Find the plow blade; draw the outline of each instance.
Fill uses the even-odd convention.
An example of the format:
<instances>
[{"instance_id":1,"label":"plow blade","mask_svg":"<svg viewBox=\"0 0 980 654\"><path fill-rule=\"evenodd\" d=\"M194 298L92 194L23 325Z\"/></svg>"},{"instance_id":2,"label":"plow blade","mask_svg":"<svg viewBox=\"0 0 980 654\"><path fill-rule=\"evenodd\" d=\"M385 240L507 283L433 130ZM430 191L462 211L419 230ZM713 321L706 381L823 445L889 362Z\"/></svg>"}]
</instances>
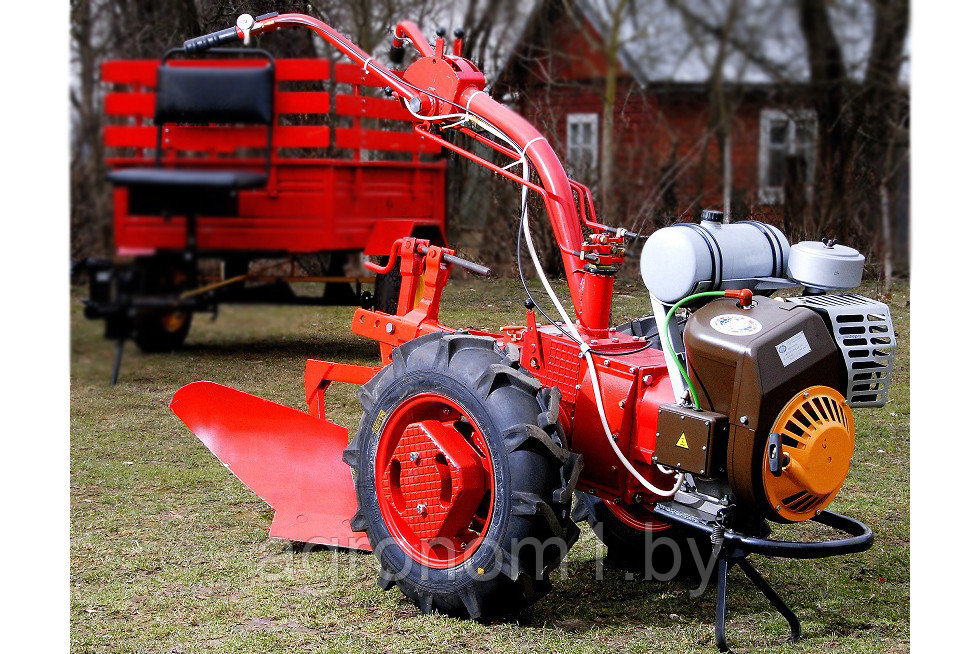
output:
<instances>
[{"instance_id":1,"label":"plow blade","mask_svg":"<svg viewBox=\"0 0 980 654\"><path fill-rule=\"evenodd\" d=\"M349 521L358 508L350 469L342 460L342 452L348 443L347 430L331 422L315 418L305 413L210 382L195 382L181 388L173 397L170 408L227 468L275 511L269 537L367 551L371 549L365 534L352 532Z\"/></svg>"}]
</instances>

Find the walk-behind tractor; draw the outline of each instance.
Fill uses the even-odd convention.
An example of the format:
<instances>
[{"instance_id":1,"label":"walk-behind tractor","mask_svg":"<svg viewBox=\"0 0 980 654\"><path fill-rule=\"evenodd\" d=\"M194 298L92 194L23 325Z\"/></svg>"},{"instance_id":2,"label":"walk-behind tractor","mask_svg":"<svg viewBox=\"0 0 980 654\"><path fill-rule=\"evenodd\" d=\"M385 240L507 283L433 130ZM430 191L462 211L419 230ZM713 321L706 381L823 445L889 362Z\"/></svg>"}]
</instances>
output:
<instances>
[{"instance_id":1,"label":"walk-behind tractor","mask_svg":"<svg viewBox=\"0 0 980 654\"><path fill-rule=\"evenodd\" d=\"M667 556L672 548L648 548L655 537L692 541L706 555L718 582L716 642L723 651L728 564L737 564L790 624L794 641L801 634L798 619L748 561L748 555L817 558L863 551L872 545L872 532L860 522L826 510L845 482L856 442L852 409L885 404L896 342L887 306L854 294L830 294L858 286L864 261L860 253L831 241L790 244L778 228L753 220L724 225L719 214L705 211L700 223L678 224L655 232L642 248L641 273L652 299L652 316L610 328L612 285L633 234L598 222L588 188L570 179L549 142L528 122L484 93L485 77L461 53L461 33L448 53L444 32L431 45L412 22L396 27L393 53L413 45L420 55L404 72L392 72L326 24L303 14L285 14L257 20L242 15L236 27L188 41L184 49L194 51L290 26L307 26L379 79L416 118L416 133L521 185L517 262L522 280L528 262L540 278L547 303L526 289L526 323L502 328L500 333L455 329L439 322L440 297L454 265L484 275L489 271L423 239L401 238L377 273L401 273L397 312L358 309L352 320L352 331L380 343L381 366L369 367L310 360L304 377L308 415L207 381L190 384L176 393L171 408L228 468L275 509L271 537L373 551L379 560L381 588L397 587L422 610L480 618L519 611L549 591L549 575L580 534L575 522L588 519L614 556ZM560 249L575 316L567 314L543 271L532 240L526 199L531 191L541 197ZM325 417L324 394L332 382L359 383L363 415L353 437ZM838 541L788 542L769 539L769 522L800 523L812 520L842 533ZM509 161L499 166L458 145L465 136ZM773 297L777 289L803 289L796 297Z\"/></svg>"}]
</instances>

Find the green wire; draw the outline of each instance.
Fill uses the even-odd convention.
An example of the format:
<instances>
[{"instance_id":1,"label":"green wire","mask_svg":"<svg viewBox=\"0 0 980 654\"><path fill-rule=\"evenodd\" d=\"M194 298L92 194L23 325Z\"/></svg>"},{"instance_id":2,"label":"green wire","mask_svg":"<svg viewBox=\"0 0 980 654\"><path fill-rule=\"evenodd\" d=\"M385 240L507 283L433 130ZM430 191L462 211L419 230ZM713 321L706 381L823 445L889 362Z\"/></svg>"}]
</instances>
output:
<instances>
[{"instance_id":1,"label":"green wire","mask_svg":"<svg viewBox=\"0 0 980 654\"><path fill-rule=\"evenodd\" d=\"M708 292L695 293L680 300L674 304L666 315L666 319L665 332L667 351L677 366L685 382L690 393L693 404L697 410L701 409L700 401L686 370L685 366L682 365L678 356L672 343L669 326L672 318L676 310L684 304L692 300L707 297L717 297L724 296L724 291L710 291Z\"/></svg>"}]
</instances>

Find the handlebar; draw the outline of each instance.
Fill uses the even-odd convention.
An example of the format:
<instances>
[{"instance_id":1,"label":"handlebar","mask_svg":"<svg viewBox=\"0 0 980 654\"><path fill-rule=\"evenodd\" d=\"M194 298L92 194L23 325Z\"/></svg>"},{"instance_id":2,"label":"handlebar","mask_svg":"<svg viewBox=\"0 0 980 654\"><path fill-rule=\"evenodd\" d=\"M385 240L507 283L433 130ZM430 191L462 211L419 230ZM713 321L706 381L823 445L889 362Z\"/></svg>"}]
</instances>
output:
<instances>
[{"instance_id":1,"label":"handlebar","mask_svg":"<svg viewBox=\"0 0 980 654\"><path fill-rule=\"evenodd\" d=\"M190 54L206 51L214 47L234 42L240 38L243 31L239 26L235 26L221 30L187 40L183 44L183 48L185 52ZM279 16L278 12L272 12L258 16L254 20L255 23Z\"/></svg>"},{"instance_id":2,"label":"handlebar","mask_svg":"<svg viewBox=\"0 0 980 654\"><path fill-rule=\"evenodd\" d=\"M240 37L247 45L251 37L286 27L304 27L311 30L363 68L363 73L391 90L419 121L415 130L420 136L431 139L541 194L550 221L559 245L576 315L586 328L592 328L591 321L583 320L584 290L577 280L586 273L581 268L580 246L582 242L581 217L594 232L608 228L585 217L574 197L572 185L559 158L543 135L522 116L491 98L484 90L485 78L471 62L460 60L446 64L439 61L446 58L444 34L437 39L435 49L430 45L414 23L404 21L396 26L393 44L402 47L412 43L422 56L403 73L397 73L386 67L335 29L318 19L298 13L260 15L256 20L244 14L236 27L193 39L185 43L185 52L198 52ZM461 112L492 128L495 135L509 142L510 149L524 157L538 176L541 185L535 185L449 143L433 132L433 126L440 130L445 120L458 117ZM434 83L442 90L436 94Z\"/></svg>"},{"instance_id":3,"label":"handlebar","mask_svg":"<svg viewBox=\"0 0 980 654\"><path fill-rule=\"evenodd\" d=\"M492 272L490 268L462 258L443 252L442 257L443 261L460 267L474 274L486 277L489 277ZM428 251L428 247L422 247L418 250L425 255Z\"/></svg>"}]
</instances>

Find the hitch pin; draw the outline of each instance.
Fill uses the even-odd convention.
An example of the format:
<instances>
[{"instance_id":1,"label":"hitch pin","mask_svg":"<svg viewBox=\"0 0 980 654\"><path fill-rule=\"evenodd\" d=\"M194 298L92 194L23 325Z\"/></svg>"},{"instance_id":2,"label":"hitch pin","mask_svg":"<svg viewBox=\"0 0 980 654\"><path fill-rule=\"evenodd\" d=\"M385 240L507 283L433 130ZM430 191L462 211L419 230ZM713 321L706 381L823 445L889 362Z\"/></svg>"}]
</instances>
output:
<instances>
[{"instance_id":1,"label":"hitch pin","mask_svg":"<svg viewBox=\"0 0 980 654\"><path fill-rule=\"evenodd\" d=\"M250 45L251 37L251 31L255 24L255 20L252 15L246 13L239 16L236 22L237 28L243 32L243 44L246 46Z\"/></svg>"}]
</instances>

